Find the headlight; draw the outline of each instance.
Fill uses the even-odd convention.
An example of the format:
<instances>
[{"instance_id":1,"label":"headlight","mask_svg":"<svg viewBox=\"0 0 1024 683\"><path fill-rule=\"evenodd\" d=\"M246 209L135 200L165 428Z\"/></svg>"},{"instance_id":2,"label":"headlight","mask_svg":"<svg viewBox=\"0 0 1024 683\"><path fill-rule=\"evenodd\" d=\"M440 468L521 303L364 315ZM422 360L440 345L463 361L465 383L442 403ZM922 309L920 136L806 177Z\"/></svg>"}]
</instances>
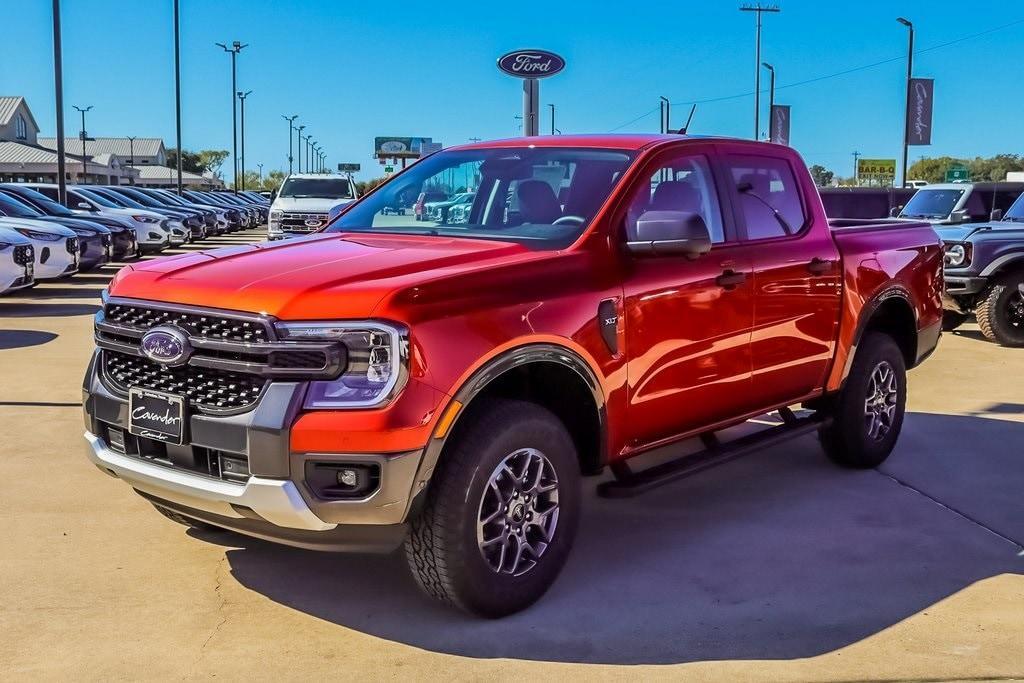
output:
<instances>
[{"instance_id":1,"label":"headlight","mask_svg":"<svg viewBox=\"0 0 1024 683\"><path fill-rule=\"evenodd\" d=\"M141 215L132 215L132 218L137 221L144 223L159 223L160 219L151 216Z\"/></svg>"},{"instance_id":2,"label":"headlight","mask_svg":"<svg viewBox=\"0 0 1024 683\"><path fill-rule=\"evenodd\" d=\"M4 242L0 241L0 251L3 251L12 246L12 244L7 242Z\"/></svg>"},{"instance_id":3,"label":"headlight","mask_svg":"<svg viewBox=\"0 0 1024 683\"><path fill-rule=\"evenodd\" d=\"M321 409L367 407L382 405L401 390L408 376L408 333L402 326L376 321L344 321L337 322L277 323L276 330L281 338L287 340L339 340L347 347L347 365L344 373L334 380L310 382L304 405L305 409Z\"/></svg>"},{"instance_id":4,"label":"headlight","mask_svg":"<svg viewBox=\"0 0 1024 683\"><path fill-rule=\"evenodd\" d=\"M968 252L966 246L962 244L954 244L946 247L945 254L945 263L950 266L957 267L965 264L968 257Z\"/></svg>"},{"instance_id":5,"label":"headlight","mask_svg":"<svg viewBox=\"0 0 1024 683\"><path fill-rule=\"evenodd\" d=\"M283 211L279 210L274 210L270 212L270 218L274 220L280 220L283 215Z\"/></svg>"},{"instance_id":6,"label":"headlight","mask_svg":"<svg viewBox=\"0 0 1024 683\"><path fill-rule=\"evenodd\" d=\"M63 235L32 230L25 228L15 228L16 231L22 235L29 238L43 241L56 242L62 239Z\"/></svg>"}]
</instances>

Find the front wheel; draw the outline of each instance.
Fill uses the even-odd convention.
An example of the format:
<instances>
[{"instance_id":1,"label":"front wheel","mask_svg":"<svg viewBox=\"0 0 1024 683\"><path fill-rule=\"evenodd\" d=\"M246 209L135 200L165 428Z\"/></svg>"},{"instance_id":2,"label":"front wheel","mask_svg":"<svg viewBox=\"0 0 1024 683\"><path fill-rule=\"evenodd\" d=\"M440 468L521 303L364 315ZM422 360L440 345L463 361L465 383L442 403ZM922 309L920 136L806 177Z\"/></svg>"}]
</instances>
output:
<instances>
[{"instance_id":1,"label":"front wheel","mask_svg":"<svg viewBox=\"0 0 1024 683\"><path fill-rule=\"evenodd\" d=\"M979 326L985 337L1004 346L1013 347L1024 346L1024 275L1018 274L1005 279L992 287L977 307L976 315Z\"/></svg>"},{"instance_id":2,"label":"front wheel","mask_svg":"<svg viewBox=\"0 0 1024 683\"><path fill-rule=\"evenodd\" d=\"M432 480L424 509L414 521L404 549L412 572L421 588L434 598L480 616L499 617L525 609L544 594L562 569L574 540L579 517L580 495L579 465L573 443L563 424L550 412L536 404L513 400L495 400L472 412L472 422L447 446Z\"/></svg>"},{"instance_id":3,"label":"front wheel","mask_svg":"<svg viewBox=\"0 0 1024 683\"><path fill-rule=\"evenodd\" d=\"M835 401L827 421L820 431L821 442L827 455L839 465L856 468L872 468L882 463L892 451L901 430L905 411L907 385L904 356L894 340L884 333L869 332L865 336L857 351L849 374Z\"/></svg>"}]
</instances>

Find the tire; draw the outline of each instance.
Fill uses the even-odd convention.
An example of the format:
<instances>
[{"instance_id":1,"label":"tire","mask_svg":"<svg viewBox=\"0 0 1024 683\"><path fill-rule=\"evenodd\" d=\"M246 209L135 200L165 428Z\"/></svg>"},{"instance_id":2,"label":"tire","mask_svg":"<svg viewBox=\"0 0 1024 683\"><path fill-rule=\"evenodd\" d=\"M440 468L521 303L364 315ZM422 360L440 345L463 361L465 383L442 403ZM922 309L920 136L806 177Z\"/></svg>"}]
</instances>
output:
<instances>
[{"instance_id":1,"label":"tire","mask_svg":"<svg viewBox=\"0 0 1024 683\"><path fill-rule=\"evenodd\" d=\"M969 318L969 314L967 314L955 311L945 310L943 312L942 325L942 330L948 332L955 330L963 324Z\"/></svg>"},{"instance_id":2,"label":"tire","mask_svg":"<svg viewBox=\"0 0 1024 683\"><path fill-rule=\"evenodd\" d=\"M1007 347L1024 347L1024 274L1017 273L994 285L977 307L976 315L979 326L985 337Z\"/></svg>"},{"instance_id":3,"label":"tire","mask_svg":"<svg viewBox=\"0 0 1024 683\"><path fill-rule=\"evenodd\" d=\"M819 434L825 453L839 465L854 468L874 468L888 457L895 445L902 427L905 412L907 383L904 356L894 340L883 332L868 332L859 346L849 374L835 401L829 416Z\"/></svg>"},{"instance_id":4,"label":"tire","mask_svg":"<svg viewBox=\"0 0 1024 683\"><path fill-rule=\"evenodd\" d=\"M165 507L153 503L153 507L161 514L167 518L177 523L200 531L211 532L222 532L226 530L216 526L197 520L187 517Z\"/></svg>"},{"instance_id":5,"label":"tire","mask_svg":"<svg viewBox=\"0 0 1024 683\"><path fill-rule=\"evenodd\" d=\"M455 435L455 442L447 445L430 484L424 508L414 520L404 550L412 573L423 591L442 602L480 616L495 618L518 612L538 600L556 579L568 556L578 527L580 500L580 468L574 445L563 424L549 411L535 404L514 400L492 400L473 412L469 426ZM501 468L504 463L525 477L517 479ZM501 509L501 500L512 503ZM519 537L528 542L521 547Z\"/></svg>"}]
</instances>

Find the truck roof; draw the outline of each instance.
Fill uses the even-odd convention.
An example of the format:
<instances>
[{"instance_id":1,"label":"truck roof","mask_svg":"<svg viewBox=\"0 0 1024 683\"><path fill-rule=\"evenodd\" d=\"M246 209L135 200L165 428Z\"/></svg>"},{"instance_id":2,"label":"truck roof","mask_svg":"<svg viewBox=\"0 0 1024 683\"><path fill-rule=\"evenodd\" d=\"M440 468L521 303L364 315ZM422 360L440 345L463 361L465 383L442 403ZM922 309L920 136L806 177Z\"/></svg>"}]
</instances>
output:
<instances>
[{"instance_id":1,"label":"truck roof","mask_svg":"<svg viewBox=\"0 0 1024 683\"><path fill-rule=\"evenodd\" d=\"M342 179L349 180L349 174L330 173L291 173L286 178L313 179Z\"/></svg>"},{"instance_id":2,"label":"truck roof","mask_svg":"<svg viewBox=\"0 0 1024 683\"><path fill-rule=\"evenodd\" d=\"M630 150L635 151L662 142L676 142L689 139L741 141L740 139L721 136L700 136L673 134L645 133L633 133L631 134L592 134L522 137L480 142L454 146L446 149L455 149L462 150L501 147L519 148L524 147L568 147Z\"/></svg>"}]
</instances>

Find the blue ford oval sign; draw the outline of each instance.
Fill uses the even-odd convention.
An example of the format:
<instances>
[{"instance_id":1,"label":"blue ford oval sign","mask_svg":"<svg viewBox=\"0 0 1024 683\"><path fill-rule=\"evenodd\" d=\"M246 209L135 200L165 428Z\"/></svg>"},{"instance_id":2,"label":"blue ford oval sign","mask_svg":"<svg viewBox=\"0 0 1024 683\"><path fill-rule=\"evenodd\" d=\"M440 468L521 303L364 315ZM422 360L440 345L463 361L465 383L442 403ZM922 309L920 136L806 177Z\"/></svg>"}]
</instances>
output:
<instances>
[{"instance_id":1,"label":"blue ford oval sign","mask_svg":"<svg viewBox=\"0 0 1024 683\"><path fill-rule=\"evenodd\" d=\"M181 330L175 327L161 326L150 330L141 338L141 350L146 357L161 364L172 366L184 364L188 359L192 349L186 334Z\"/></svg>"},{"instance_id":2,"label":"blue ford oval sign","mask_svg":"<svg viewBox=\"0 0 1024 683\"><path fill-rule=\"evenodd\" d=\"M543 50L518 50L506 54L499 58L497 63L500 70L512 76L522 78L542 78L554 75L563 70L566 64L565 60L560 56L551 52Z\"/></svg>"}]
</instances>

